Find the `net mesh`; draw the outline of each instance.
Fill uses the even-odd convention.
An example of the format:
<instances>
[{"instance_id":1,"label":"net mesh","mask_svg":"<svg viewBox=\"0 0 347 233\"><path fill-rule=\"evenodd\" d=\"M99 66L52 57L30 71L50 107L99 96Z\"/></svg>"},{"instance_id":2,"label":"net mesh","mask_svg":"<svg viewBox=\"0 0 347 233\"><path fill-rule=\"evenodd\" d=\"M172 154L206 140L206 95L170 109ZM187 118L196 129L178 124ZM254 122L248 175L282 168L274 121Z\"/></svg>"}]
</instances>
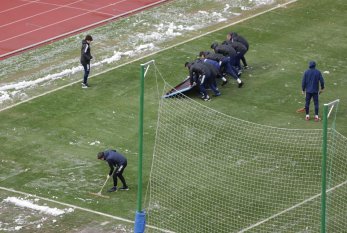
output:
<instances>
[{"instance_id":1,"label":"net mesh","mask_svg":"<svg viewBox=\"0 0 347 233\"><path fill-rule=\"evenodd\" d=\"M156 139L150 181L150 194L148 211L148 224L174 232L319 232L320 229L322 130L303 130L283 129L256 124L229 116L209 108L187 97L180 96L179 98L161 99L160 104ZM329 188L328 199L330 220L335 223L327 225L333 229L347 229L345 221L347 214L345 200L347 192L346 157L346 138L334 131L329 131L329 153L334 154L329 161ZM155 232L159 230L148 229L148 232Z\"/></svg>"}]
</instances>

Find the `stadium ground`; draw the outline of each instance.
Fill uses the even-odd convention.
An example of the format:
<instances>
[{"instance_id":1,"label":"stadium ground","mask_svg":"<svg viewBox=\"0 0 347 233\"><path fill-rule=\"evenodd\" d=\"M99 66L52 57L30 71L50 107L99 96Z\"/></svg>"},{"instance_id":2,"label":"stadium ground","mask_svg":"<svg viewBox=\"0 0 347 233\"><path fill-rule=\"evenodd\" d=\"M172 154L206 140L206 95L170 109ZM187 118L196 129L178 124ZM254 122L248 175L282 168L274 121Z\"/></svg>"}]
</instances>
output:
<instances>
[{"instance_id":1,"label":"stadium ground","mask_svg":"<svg viewBox=\"0 0 347 233\"><path fill-rule=\"evenodd\" d=\"M174 85L187 75L182 66L187 59L191 59L202 49L208 49L212 40L222 41L229 27L181 45L100 75L92 79L92 88L83 91L77 84L1 112L0 135L1 149L0 155L1 161L0 186L38 195L63 202L132 220L135 211L136 185L138 88L139 64L154 58L166 80ZM340 53L347 46L342 42L346 36L344 14L346 7L343 1L328 2L299 1L295 3L233 26L232 29L247 37L251 44L251 49L247 57L253 69L244 72L245 88L238 89L234 82L222 89L222 96L208 103L211 107L229 115L257 123L286 128L321 128L321 123L305 122L302 116L294 112L304 103L300 94L300 81L303 70L307 67L308 60L315 59L318 63L318 68L326 72L327 90L321 97L321 103L330 101L337 98L345 99L345 72L346 62L344 55ZM129 157L129 165L125 174L130 183L131 190L126 193L117 193L108 200L93 199L87 193L98 191L107 171L107 167L95 159L96 152L109 147L117 148ZM146 82L145 131L145 167L144 188L147 184L156 125L157 90L154 78L147 78ZM346 105L342 100L337 118L337 128L343 135L347 135L346 120ZM66 214L65 220L58 219L59 226L63 229L76 225L85 226L85 221L73 220L82 214ZM3 198L13 195L2 191ZM33 230L38 225L31 225L28 229ZM96 219L96 223L110 220ZM1 209L5 208L2 202Z\"/></svg>"}]
</instances>

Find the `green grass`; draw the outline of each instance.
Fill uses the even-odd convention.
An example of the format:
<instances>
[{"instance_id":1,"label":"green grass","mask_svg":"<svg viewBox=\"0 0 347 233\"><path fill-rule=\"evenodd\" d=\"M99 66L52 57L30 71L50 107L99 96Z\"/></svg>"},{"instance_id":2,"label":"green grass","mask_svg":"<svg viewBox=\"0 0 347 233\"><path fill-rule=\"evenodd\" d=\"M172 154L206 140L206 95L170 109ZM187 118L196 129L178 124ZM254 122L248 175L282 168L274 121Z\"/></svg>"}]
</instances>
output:
<instances>
[{"instance_id":1,"label":"green grass","mask_svg":"<svg viewBox=\"0 0 347 233\"><path fill-rule=\"evenodd\" d=\"M249 40L251 47L246 57L252 69L245 71L242 77L246 84L241 90L233 83L221 88L222 96L204 104L223 113L249 121L281 128L321 129L322 123L305 122L302 115L295 113L296 109L302 107L304 102L301 93L301 78L309 60L317 60L319 70L331 72L324 75L326 82L326 91L320 98L321 104L340 98L341 102L337 118L337 130L347 136L346 102L346 61L344 52L347 48L344 42L347 35L345 28L347 4L342 0L326 1L301 1L295 3L201 38L159 53L142 61L136 62L90 79L92 87L83 91L79 85L74 85L7 110L0 113L0 186L9 188L49 198L58 197L59 201L129 219L134 219L136 204L137 182L138 99L140 63L154 59L165 80L173 85L179 82L188 74L183 65L186 60L192 59L201 50L207 50L212 41L223 41L230 30L238 32ZM98 192L105 179L108 169L107 165L96 159L96 153L107 148L115 148L127 156L129 162L125 174L131 191L114 193L110 199L100 199L90 196L88 192ZM147 187L153 149L157 118L158 96L155 78L149 75L146 79L145 101L144 174L143 186ZM80 217L89 216L89 213L81 212ZM99 140L101 144L89 144ZM3 196L16 194L2 193ZM110 182L105 189L112 187Z\"/></svg>"}]
</instances>

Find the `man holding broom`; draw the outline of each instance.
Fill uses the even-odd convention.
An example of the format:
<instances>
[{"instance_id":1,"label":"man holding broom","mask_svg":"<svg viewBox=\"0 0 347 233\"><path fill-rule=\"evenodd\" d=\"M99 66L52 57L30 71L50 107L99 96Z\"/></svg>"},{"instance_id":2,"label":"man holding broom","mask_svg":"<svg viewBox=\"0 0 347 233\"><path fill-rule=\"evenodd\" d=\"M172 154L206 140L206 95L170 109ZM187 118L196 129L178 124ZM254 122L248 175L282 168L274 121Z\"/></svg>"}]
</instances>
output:
<instances>
[{"instance_id":1,"label":"man holding broom","mask_svg":"<svg viewBox=\"0 0 347 233\"><path fill-rule=\"evenodd\" d=\"M115 150L105 150L107 151L100 152L97 154L97 158L101 160L105 160L108 164L110 168L110 170L107 176L108 179L112 174L113 176L113 180L114 186L107 192L115 192L118 190L129 190L129 189L123 176L123 172L127 165L127 160L123 155L119 153ZM124 186L117 188L117 178L119 178Z\"/></svg>"}]
</instances>

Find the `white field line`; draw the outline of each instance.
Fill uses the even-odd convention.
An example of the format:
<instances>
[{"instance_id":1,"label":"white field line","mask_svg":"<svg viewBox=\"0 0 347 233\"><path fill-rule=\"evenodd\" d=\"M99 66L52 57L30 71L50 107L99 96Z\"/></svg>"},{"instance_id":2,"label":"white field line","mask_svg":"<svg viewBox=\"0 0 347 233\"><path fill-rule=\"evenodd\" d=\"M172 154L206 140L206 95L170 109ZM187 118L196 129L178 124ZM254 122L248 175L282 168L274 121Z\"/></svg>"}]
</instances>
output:
<instances>
[{"instance_id":1,"label":"white field line","mask_svg":"<svg viewBox=\"0 0 347 233\"><path fill-rule=\"evenodd\" d=\"M315 195L297 204L282 211L265 219L254 224L238 232L238 233L242 233L252 229L275 218L292 210L308 202L321 196L321 192L320 194ZM328 193L342 186L347 184L347 180L336 186L327 190L327 194Z\"/></svg>"},{"instance_id":2,"label":"white field line","mask_svg":"<svg viewBox=\"0 0 347 233\"><path fill-rule=\"evenodd\" d=\"M14 190L15 189L10 189L3 187L0 186L0 189L10 192L19 194L23 195L27 195L35 197L40 199L43 200L61 205L76 209L91 213L106 217L125 222L134 224L134 221L132 220L127 219L119 217L104 213L96 211L81 207L73 205L66 203L61 202L47 198L42 197L28 193L23 192ZM158 228L154 226L148 225L145 226L152 229L158 230L165 233L176 233L165 229Z\"/></svg>"},{"instance_id":3,"label":"white field line","mask_svg":"<svg viewBox=\"0 0 347 233\"><path fill-rule=\"evenodd\" d=\"M264 11L237 21L216 29L184 41L173 45L162 49L141 57L114 67L105 70L96 74L90 76L89 78L95 77L108 72L112 70L117 69L124 66L146 58L175 47L186 43L197 39L210 34L231 26L245 21L256 17L272 11L298 1L299 0L293 0L283 4L278 4L278 5L274 7ZM36 96L30 98L25 100L9 106L2 109L0 109L0 112L9 109L18 105L32 100L45 95L56 91L80 82L82 81L80 80L68 84L55 89ZM164 2L168 0L166 0L161 1ZM56 38L52 38L50 39L54 39Z\"/></svg>"}]
</instances>

